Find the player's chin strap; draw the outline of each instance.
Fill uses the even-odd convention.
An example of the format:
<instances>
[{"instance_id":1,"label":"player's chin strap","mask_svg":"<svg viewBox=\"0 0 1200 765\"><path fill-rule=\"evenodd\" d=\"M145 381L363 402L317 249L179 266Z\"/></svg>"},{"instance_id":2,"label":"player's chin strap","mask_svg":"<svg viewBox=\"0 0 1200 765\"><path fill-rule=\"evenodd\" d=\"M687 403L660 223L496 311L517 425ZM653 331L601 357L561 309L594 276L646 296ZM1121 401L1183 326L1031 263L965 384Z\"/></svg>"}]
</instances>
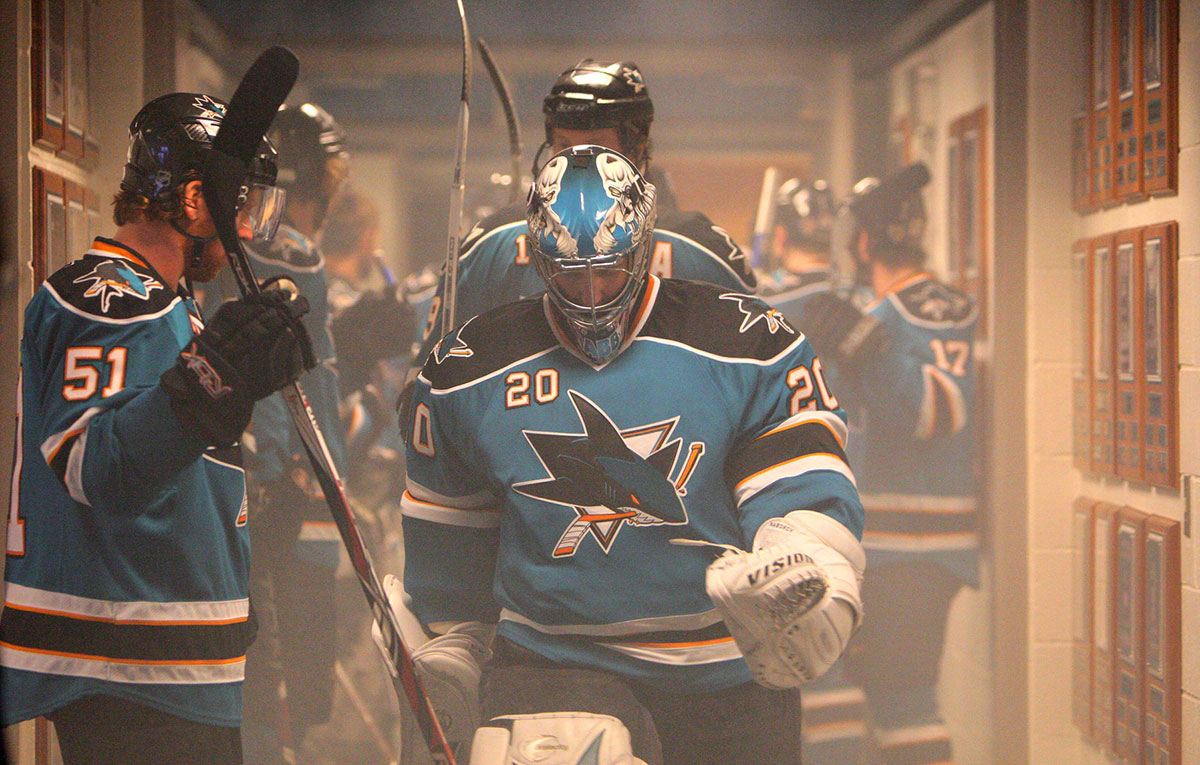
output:
<instances>
[{"instance_id":1,"label":"player's chin strap","mask_svg":"<svg viewBox=\"0 0 1200 765\"><path fill-rule=\"evenodd\" d=\"M175 219L171 219L169 223L174 230L188 239L192 246L188 264L191 269L198 269L202 262L204 248L210 243L220 237L216 232L210 236L206 237L193 234L184 229Z\"/></svg>"}]
</instances>

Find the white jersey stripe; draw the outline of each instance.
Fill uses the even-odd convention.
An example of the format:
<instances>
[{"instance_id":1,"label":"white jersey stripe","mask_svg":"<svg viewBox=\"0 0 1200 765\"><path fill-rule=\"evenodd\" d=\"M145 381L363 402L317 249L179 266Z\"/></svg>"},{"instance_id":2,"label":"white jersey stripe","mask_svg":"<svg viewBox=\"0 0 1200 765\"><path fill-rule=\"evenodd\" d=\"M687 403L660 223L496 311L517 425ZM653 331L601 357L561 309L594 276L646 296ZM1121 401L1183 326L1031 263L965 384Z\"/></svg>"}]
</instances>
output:
<instances>
[{"instance_id":1,"label":"white jersey stripe","mask_svg":"<svg viewBox=\"0 0 1200 765\"><path fill-rule=\"evenodd\" d=\"M869 510L885 512L892 511L900 512L905 511L936 513L962 513L977 510L978 503L975 497L968 496L913 495L861 492L860 496L863 506Z\"/></svg>"},{"instance_id":2,"label":"white jersey stripe","mask_svg":"<svg viewBox=\"0 0 1200 765\"><path fill-rule=\"evenodd\" d=\"M417 499L407 491L402 496L401 507L402 515L441 524L479 528L495 528L499 526L502 515L501 509L497 507L465 509L456 508Z\"/></svg>"},{"instance_id":3,"label":"white jersey stripe","mask_svg":"<svg viewBox=\"0 0 1200 765\"><path fill-rule=\"evenodd\" d=\"M53 462L69 437L77 436L69 446L68 460L63 480L70 496L78 502L90 506L82 484L82 468L84 449L86 445L86 430L91 419L104 409L100 407L90 407L65 429L49 437L42 443L40 450L47 464L53 468Z\"/></svg>"},{"instance_id":4,"label":"white jersey stripe","mask_svg":"<svg viewBox=\"0 0 1200 765\"><path fill-rule=\"evenodd\" d=\"M730 636L721 639L690 644L673 645L667 644L641 644L601 643L606 647L636 659L661 664L680 666L712 663L742 658L743 654Z\"/></svg>"},{"instance_id":5,"label":"white jersey stripe","mask_svg":"<svg viewBox=\"0 0 1200 765\"><path fill-rule=\"evenodd\" d=\"M872 532L868 530L864 532L862 543L865 549L882 551L915 553L928 552L949 552L977 549L980 544L980 535L976 532L964 532L941 534L911 534L880 532Z\"/></svg>"},{"instance_id":6,"label":"white jersey stripe","mask_svg":"<svg viewBox=\"0 0 1200 765\"><path fill-rule=\"evenodd\" d=\"M147 601L114 601L89 598L33 588L9 581L6 588L6 606L90 620L124 624L176 625L189 624L221 624L245 621L249 613L249 602L246 598L222 601L159 602Z\"/></svg>"},{"instance_id":7,"label":"white jersey stripe","mask_svg":"<svg viewBox=\"0 0 1200 765\"><path fill-rule=\"evenodd\" d=\"M794 415L781 422L758 438L768 436L807 422L819 422L830 428L842 449L846 448L848 436L848 429L846 423L832 411L805 411Z\"/></svg>"},{"instance_id":8,"label":"white jersey stripe","mask_svg":"<svg viewBox=\"0 0 1200 765\"><path fill-rule=\"evenodd\" d=\"M241 682L245 675L245 656L236 659L208 662L193 661L169 662L127 661L22 648L0 642L0 664L6 667L47 674L86 677L115 682L142 684L168 684L173 685Z\"/></svg>"},{"instance_id":9,"label":"white jersey stripe","mask_svg":"<svg viewBox=\"0 0 1200 765\"><path fill-rule=\"evenodd\" d=\"M406 477L406 489L416 500L462 510L480 509L493 506L497 504L496 498L490 491L486 490L460 497L452 497L440 494L416 482L410 477Z\"/></svg>"},{"instance_id":10,"label":"white jersey stripe","mask_svg":"<svg viewBox=\"0 0 1200 765\"><path fill-rule=\"evenodd\" d=\"M813 471L830 471L840 474L856 486L855 477L846 462L836 455L819 453L801 456L781 463L745 478L734 488L735 498L738 508L746 501L775 482L785 478L796 477Z\"/></svg>"},{"instance_id":11,"label":"white jersey stripe","mask_svg":"<svg viewBox=\"0 0 1200 765\"><path fill-rule=\"evenodd\" d=\"M505 608L501 610L500 621L510 621L549 635L573 635L599 637L618 637L660 631L688 631L706 628L721 621L721 617L715 609L693 614L687 614L640 618L620 622L604 624L545 625L536 622L516 612Z\"/></svg>"}]
</instances>

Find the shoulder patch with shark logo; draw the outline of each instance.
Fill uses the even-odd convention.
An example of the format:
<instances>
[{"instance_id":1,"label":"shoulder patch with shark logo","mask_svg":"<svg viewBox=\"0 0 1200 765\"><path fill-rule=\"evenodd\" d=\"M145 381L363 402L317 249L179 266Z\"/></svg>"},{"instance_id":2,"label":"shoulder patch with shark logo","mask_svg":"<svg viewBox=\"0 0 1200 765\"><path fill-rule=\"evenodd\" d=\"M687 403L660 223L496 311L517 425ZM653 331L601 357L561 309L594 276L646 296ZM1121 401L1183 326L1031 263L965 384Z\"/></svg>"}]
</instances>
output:
<instances>
[{"instance_id":1,"label":"shoulder patch with shark logo","mask_svg":"<svg viewBox=\"0 0 1200 765\"><path fill-rule=\"evenodd\" d=\"M61 269L48 279L48 283L61 300L73 308L91 316L113 320L130 319L157 313L167 307L176 297L175 291L167 288L152 270L132 260L93 254L89 254Z\"/></svg>"}]
</instances>

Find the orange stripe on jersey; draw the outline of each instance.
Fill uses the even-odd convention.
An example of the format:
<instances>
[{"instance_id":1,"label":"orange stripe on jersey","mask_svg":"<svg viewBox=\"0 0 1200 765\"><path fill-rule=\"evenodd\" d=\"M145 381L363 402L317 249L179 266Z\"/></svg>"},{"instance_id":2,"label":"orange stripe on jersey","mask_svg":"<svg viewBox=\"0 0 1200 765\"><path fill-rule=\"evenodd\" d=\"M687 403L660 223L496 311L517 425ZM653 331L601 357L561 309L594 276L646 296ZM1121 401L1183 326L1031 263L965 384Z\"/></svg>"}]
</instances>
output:
<instances>
[{"instance_id":1,"label":"orange stripe on jersey","mask_svg":"<svg viewBox=\"0 0 1200 765\"><path fill-rule=\"evenodd\" d=\"M84 426L66 433L50 455L47 457L46 462L48 465L52 465L59 452L67 442L79 435L87 429L87 423Z\"/></svg>"},{"instance_id":2,"label":"orange stripe on jersey","mask_svg":"<svg viewBox=\"0 0 1200 765\"><path fill-rule=\"evenodd\" d=\"M121 620L114 618L80 614L57 610L33 607L5 602L5 609L9 609L69 618L74 620L105 623L116 625L145 626L211 626L233 624L246 622L248 617L235 617L226 619L210 620Z\"/></svg>"},{"instance_id":3,"label":"orange stripe on jersey","mask_svg":"<svg viewBox=\"0 0 1200 765\"><path fill-rule=\"evenodd\" d=\"M97 250L131 260L144 267L149 268L150 266L145 262L143 258L130 248L115 245L111 243L95 239L92 244L91 249Z\"/></svg>"},{"instance_id":4,"label":"orange stripe on jersey","mask_svg":"<svg viewBox=\"0 0 1200 765\"><path fill-rule=\"evenodd\" d=\"M646 648L679 648L698 647L724 644L733 642L733 638L729 636L706 640L682 642L648 642L644 643L626 642L621 643L622 646Z\"/></svg>"},{"instance_id":5,"label":"orange stripe on jersey","mask_svg":"<svg viewBox=\"0 0 1200 765\"><path fill-rule=\"evenodd\" d=\"M809 458L822 456L832 458L840 461L844 463L845 459L842 456L830 453L820 452L813 452L782 461L754 473L746 477L737 483L735 487L735 491L746 483L759 476L783 466Z\"/></svg>"},{"instance_id":6,"label":"orange stripe on jersey","mask_svg":"<svg viewBox=\"0 0 1200 765\"><path fill-rule=\"evenodd\" d=\"M119 659L103 656L73 653L33 648L15 645L0 641L0 647L22 652L87 660L103 661L109 663L115 664L149 666L218 666L235 664L246 661L244 655L226 659L202 660L151 660Z\"/></svg>"},{"instance_id":7,"label":"orange stripe on jersey","mask_svg":"<svg viewBox=\"0 0 1200 765\"><path fill-rule=\"evenodd\" d=\"M829 430L838 444L844 447L842 440L830 425L823 420L814 418L803 420L781 427L776 428L760 435L755 439L757 440L780 433L785 432L794 428L809 424L818 424Z\"/></svg>"}]
</instances>

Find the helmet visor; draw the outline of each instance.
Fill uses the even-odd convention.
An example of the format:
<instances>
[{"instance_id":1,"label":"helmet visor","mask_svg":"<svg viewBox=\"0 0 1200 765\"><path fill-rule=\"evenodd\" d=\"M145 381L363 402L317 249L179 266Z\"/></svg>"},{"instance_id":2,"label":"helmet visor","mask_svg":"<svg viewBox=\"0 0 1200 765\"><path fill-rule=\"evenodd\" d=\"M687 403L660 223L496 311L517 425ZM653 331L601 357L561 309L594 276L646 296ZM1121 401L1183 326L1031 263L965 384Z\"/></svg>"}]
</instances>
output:
<instances>
[{"instance_id":1,"label":"helmet visor","mask_svg":"<svg viewBox=\"0 0 1200 765\"><path fill-rule=\"evenodd\" d=\"M243 240L261 243L269 242L274 236L281 220L286 200L286 193L284 189L261 183L253 182L244 187L244 193L239 199L237 221L239 234Z\"/></svg>"}]
</instances>

